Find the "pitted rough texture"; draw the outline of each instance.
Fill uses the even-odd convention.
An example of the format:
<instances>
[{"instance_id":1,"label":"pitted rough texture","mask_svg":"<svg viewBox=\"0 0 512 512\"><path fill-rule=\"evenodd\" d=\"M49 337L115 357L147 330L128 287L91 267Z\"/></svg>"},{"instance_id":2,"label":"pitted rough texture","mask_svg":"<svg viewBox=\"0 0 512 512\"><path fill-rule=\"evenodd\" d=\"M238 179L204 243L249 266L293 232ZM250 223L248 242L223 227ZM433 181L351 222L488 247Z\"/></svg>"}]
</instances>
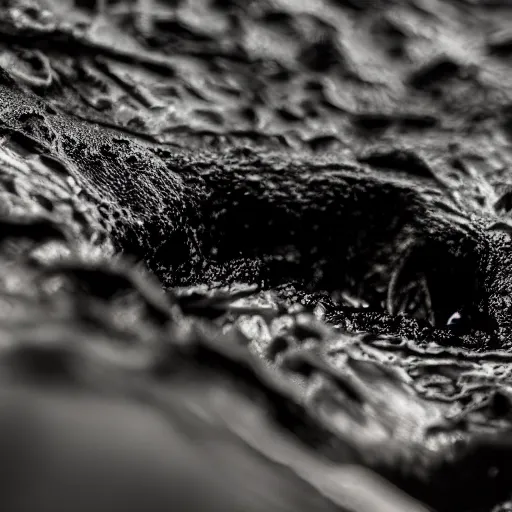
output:
<instances>
[{"instance_id":1,"label":"pitted rough texture","mask_svg":"<svg viewBox=\"0 0 512 512\"><path fill-rule=\"evenodd\" d=\"M506 511L512 492L512 221L512 106L512 6L504 0L301 1L161 0L105 1L1 0L0 5L0 455L0 510L10 512L223 510L228 511L425 511L423 504L439 511Z\"/></svg>"}]
</instances>

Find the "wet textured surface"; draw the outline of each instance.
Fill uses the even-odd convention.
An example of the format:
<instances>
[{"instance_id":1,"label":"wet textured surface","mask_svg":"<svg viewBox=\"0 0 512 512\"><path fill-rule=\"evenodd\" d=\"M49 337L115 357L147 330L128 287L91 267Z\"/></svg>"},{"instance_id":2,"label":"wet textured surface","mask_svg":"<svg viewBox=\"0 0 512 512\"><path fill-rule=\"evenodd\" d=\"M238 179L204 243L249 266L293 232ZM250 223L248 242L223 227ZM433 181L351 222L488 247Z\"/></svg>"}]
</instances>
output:
<instances>
[{"instance_id":1,"label":"wet textured surface","mask_svg":"<svg viewBox=\"0 0 512 512\"><path fill-rule=\"evenodd\" d=\"M136 1L6 0L0 2L0 378L0 456L5 462L0 494L0 508L7 511L278 510L506 511L512 491L512 284L511 269L512 149L512 5L505 1L334 1L140 0Z\"/></svg>"}]
</instances>

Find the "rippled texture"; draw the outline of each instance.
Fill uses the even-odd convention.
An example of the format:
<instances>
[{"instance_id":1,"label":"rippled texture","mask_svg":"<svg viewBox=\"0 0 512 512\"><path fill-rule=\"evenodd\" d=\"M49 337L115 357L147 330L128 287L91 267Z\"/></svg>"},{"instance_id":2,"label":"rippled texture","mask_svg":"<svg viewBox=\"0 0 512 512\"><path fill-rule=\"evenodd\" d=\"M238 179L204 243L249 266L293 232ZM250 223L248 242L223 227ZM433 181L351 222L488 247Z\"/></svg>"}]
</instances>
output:
<instances>
[{"instance_id":1,"label":"rippled texture","mask_svg":"<svg viewBox=\"0 0 512 512\"><path fill-rule=\"evenodd\" d=\"M512 305L511 182L512 5L503 1L221 0L56 1L1 0L0 4L0 374L1 378L0 453L4 466L0 487L0 510L20 512L217 510L244 511L425 511L507 511L512 490L511 437Z\"/></svg>"}]
</instances>

